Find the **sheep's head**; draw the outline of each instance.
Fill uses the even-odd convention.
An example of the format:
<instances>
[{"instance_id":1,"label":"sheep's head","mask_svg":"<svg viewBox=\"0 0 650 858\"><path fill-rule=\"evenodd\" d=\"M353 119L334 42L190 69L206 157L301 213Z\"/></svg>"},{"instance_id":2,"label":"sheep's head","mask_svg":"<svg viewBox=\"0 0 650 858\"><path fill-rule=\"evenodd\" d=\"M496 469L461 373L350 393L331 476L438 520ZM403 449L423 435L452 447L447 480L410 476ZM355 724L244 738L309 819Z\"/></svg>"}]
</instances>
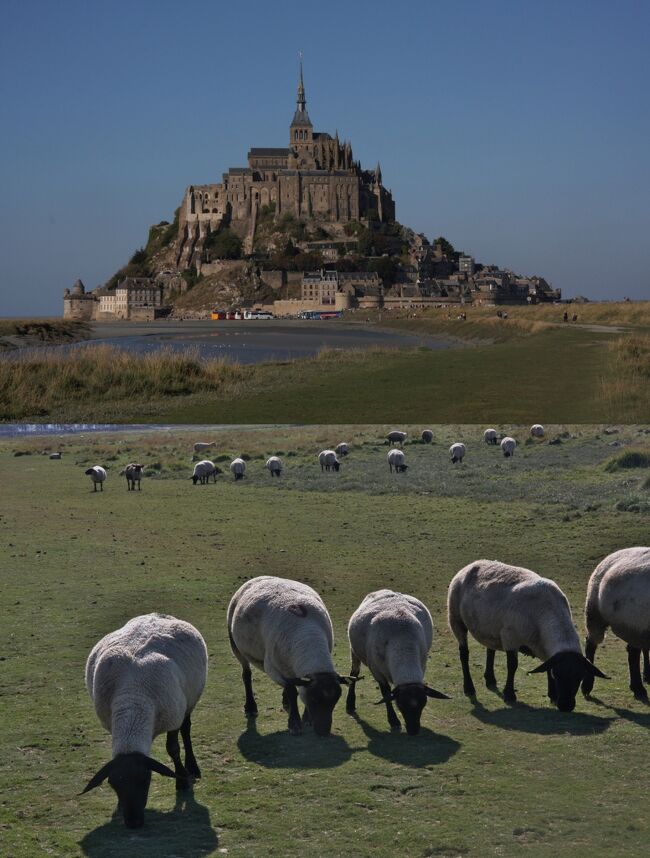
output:
<instances>
[{"instance_id":1,"label":"sheep's head","mask_svg":"<svg viewBox=\"0 0 650 858\"><path fill-rule=\"evenodd\" d=\"M125 825L130 828L138 828L144 824L144 811L146 807L152 771L167 777L176 778L175 773L165 765L141 753L134 752L118 755L98 771L83 790L83 794L95 788L107 779L118 798L119 808L123 815Z\"/></svg>"},{"instance_id":2,"label":"sheep's head","mask_svg":"<svg viewBox=\"0 0 650 858\"><path fill-rule=\"evenodd\" d=\"M429 687L423 683L406 683L395 687L387 698L383 698L379 703L384 703L394 700L403 717L408 735L417 735L420 730L421 715L429 696L440 699L449 699L447 695Z\"/></svg>"},{"instance_id":3,"label":"sheep's head","mask_svg":"<svg viewBox=\"0 0 650 858\"><path fill-rule=\"evenodd\" d=\"M348 684L357 678L344 677L333 673L323 672L289 681L298 688L301 699L307 708L314 731L318 736L328 736L331 732L333 712L334 708L341 696L341 684Z\"/></svg>"},{"instance_id":4,"label":"sheep's head","mask_svg":"<svg viewBox=\"0 0 650 858\"><path fill-rule=\"evenodd\" d=\"M554 683L555 698L553 701L559 710L563 712L571 712L575 707L576 695L583 679L587 676L597 676L604 679L608 678L591 662L581 652L570 651L557 653L539 666L528 672L531 674L548 672Z\"/></svg>"}]
</instances>

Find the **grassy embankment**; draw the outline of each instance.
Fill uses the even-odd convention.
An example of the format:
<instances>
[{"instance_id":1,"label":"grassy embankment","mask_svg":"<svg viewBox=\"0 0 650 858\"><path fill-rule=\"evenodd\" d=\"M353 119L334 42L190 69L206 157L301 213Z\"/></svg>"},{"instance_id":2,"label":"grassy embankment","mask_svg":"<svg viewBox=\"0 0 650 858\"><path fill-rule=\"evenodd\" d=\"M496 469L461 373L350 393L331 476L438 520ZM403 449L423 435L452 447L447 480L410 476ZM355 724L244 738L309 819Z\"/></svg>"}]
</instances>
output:
<instances>
[{"instance_id":1,"label":"grassy embankment","mask_svg":"<svg viewBox=\"0 0 650 858\"><path fill-rule=\"evenodd\" d=\"M511 461L480 442L480 427L436 427L434 446L406 445L411 470L399 477L387 473L381 427L262 428L218 433L217 459L245 451L250 456L247 479L239 485L226 476L204 488L188 482L192 434L180 432L18 440L0 444L0 516L5 616L2 632L3 755L0 761L2 853L19 858L45 853L57 856L209 856L221 851L244 856L360 855L537 856L552 854L639 856L646 854L650 823L637 789L650 775L646 744L650 710L628 692L625 645L610 636L598 653L598 663L612 679L597 682L593 701L579 699L575 713L563 716L547 704L544 678L525 674L533 664L523 656L517 682L520 703L511 708L481 685L483 653L476 643L469 650L479 696L475 704L464 698L455 642L446 628L445 597L449 578L466 563L483 555L526 565L556 579L568 594L581 635L585 584L597 561L617 547L647 542L648 515L629 511L628 497L649 498L648 468L625 466L648 462L650 436L629 426L607 435L599 427L548 427L563 443L522 443ZM288 736L279 690L260 674L254 676L260 711L256 726L245 726L240 670L226 643L225 612L230 595L248 577L271 573L304 580L322 592L335 626L335 662L342 672L349 668L345 629L350 614L368 591L384 586L417 594L430 606L437 631L426 678L453 698L427 704L420 737L389 733L371 676L358 686L358 719L349 718L339 702L330 739ZM80 798L77 793L110 754L110 740L97 721L83 685L84 660L96 640L134 615L156 609L185 617L205 633L211 660L209 682L193 719L196 751L204 775L192 795L178 805L169 780L153 778L145 829L132 833L110 818L115 801L108 785ZM354 447L339 474L320 474L314 455L320 448L346 438ZM128 493L118 470L132 459L144 460L149 474L140 493ZM93 494L82 469L99 461L110 466L105 492ZM264 456L280 450L285 458L285 474L275 482L263 470ZM464 466L451 468L446 446L460 437L469 444ZM60 462L35 454L55 447L64 451ZM167 762L163 739L156 740L153 755ZM506 665L499 655L496 672L502 688Z\"/></svg>"},{"instance_id":2,"label":"grassy embankment","mask_svg":"<svg viewBox=\"0 0 650 858\"><path fill-rule=\"evenodd\" d=\"M90 330L90 323L81 321L65 320L57 318L45 319L0 319L0 352L15 349L24 346L30 346L46 344L51 345L78 341L88 337Z\"/></svg>"}]
</instances>

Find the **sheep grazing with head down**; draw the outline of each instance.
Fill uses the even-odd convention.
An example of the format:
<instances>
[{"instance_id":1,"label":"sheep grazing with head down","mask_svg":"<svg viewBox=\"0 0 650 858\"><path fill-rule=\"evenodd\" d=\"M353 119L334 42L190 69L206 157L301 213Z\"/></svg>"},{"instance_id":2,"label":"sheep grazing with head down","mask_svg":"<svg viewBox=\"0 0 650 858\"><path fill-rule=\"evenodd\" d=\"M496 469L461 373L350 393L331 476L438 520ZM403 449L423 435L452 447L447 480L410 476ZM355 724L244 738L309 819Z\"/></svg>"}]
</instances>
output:
<instances>
[{"instance_id":1,"label":"sheep grazing with head down","mask_svg":"<svg viewBox=\"0 0 650 858\"><path fill-rule=\"evenodd\" d=\"M484 431L483 435L484 441L487 444L497 445L498 441L498 437L497 432L494 428L489 428Z\"/></svg>"},{"instance_id":2,"label":"sheep grazing with head down","mask_svg":"<svg viewBox=\"0 0 650 858\"><path fill-rule=\"evenodd\" d=\"M505 436L502 440L500 444L501 449L503 453L506 458L513 457L517 443L515 439L509 436Z\"/></svg>"},{"instance_id":3,"label":"sheep grazing with head down","mask_svg":"<svg viewBox=\"0 0 650 858\"><path fill-rule=\"evenodd\" d=\"M530 433L531 437L540 439L544 437L545 433L544 427L540 424L533 424L530 429Z\"/></svg>"},{"instance_id":4,"label":"sheep grazing with head down","mask_svg":"<svg viewBox=\"0 0 650 858\"><path fill-rule=\"evenodd\" d=\"M432 443L433 437L433 432L429 429L424 429L421 434L421 439L422 443L427 444Z\"/></svg>"},{"instance_id":5,"label":"sheep grazing with head down","mask_svg":"<svg viewBox=\"0 0 650 858\"><path fill-rule=\"evenodd\" d=\"M229 467L234 477L235 481L240 480L244 478L246 469L246 465L245 461L241 458L237 456L231 463Z\"/></svg>"},{"instance_id":6,"label":"sheep grazing with head down","mask_svg":"<svg viewBox=\"0 0 650 858\"><path fill-rule=\"evenodd\" d=\"M191 714L203 691L207 674L207 649L202 636L192 625L168 615L154 613L134 618L121 628L105 636L92 649L86 664L86 684L100 722L112 735L112 759L95 774L82 792L87 793L107 779L118 797L118 808L127 827L139 827L143 825L152 772L176 779L176 790L189 789L192 780L201 776L191 743ZM166 748L174 764L174 771L150 756L153 739L163 732L167 733ZM184 744L185 762L180 759L179 730Z\"/></svg>"},{"instance_id":7,"label":"sheep grazing with head down","mask_svg":"<svg viewBox=\"0 0 650 858\"><path fill-rule=\"evenodd\" d=\"M349 445L345 442L341 442L336 446L335 451L336 455L347 456L349 453Z\"/></svg>"},{"instance_id":8,"label":"sheep grazing with head down","mask_svg":"<svg viewBox=\"0 0 650 858\"><path fill-rule=\"evenodd\" d=\"M135 490L136 484L139 492L141 486L141 477L144 466L141 464L131 463L126 466L124 473L127 481L127 490Z\"/></svg>"},{"instance_id":9,"label":"sheep grazing with head down","mask_svg":"<svg viewBox=\"0 0 650 858\"><path fill-rule=\"evenodd\" d=\"M466 452L466 446L462 443L458 442L451 445L449 449L452 464L462 463L464 457Z\"/></svg>"},{"instance_id":10,"label":"sheep grazing with head down","mask_svg":"<svg viewBox=\"0 0 650 858\"><path fill-rule=\"evenodd\" d=\"M106 470L100 466L94 466L87 469L84 473L89 476L93 485L93 491L97 492L97 485L99 485L102 492L103 490L103 484L107 476Z\"/></svg>"},{"instance_id":11,"label":"sheep grazing with head down","mask_svg":"<svg viewBox=\"0 0 650 858\"><path fill-rule=\"evenodd\" d=\"M271 456L266 462L266 467L269 471L272 477L276 476L279 478L281 474L282 470L282 463L281 459L277 456Z\"/></svg>"},{"instance_id":12,"label":"sheep grazing with head down","mask_svg":"<svg viewBox=\"0 0 650 858\"><path fill-rule=\"evenodd\" d=\"M426 663L433 636L433 626L430 614L425 605L415 597L383 589L367 595L350 619L348 627L352 664L350 672L352 677L359 677L361 662L367 665L378 684L386 707L388 722L393 732L402 729L392 704L394 700L402 715L409 735L419 734L421 715L428 697L448 699L446 695L427 686L424 680ZM353 683L348 690L346 705L348 713L354 713L356 706L355 687Z\"/></svg>"},{"instance_id":13,"label":"sheep grazing with head down","mask_svg":"<svg viewBox=\"0 0 650 858\"><path fill-rule=\"evenodd\" d=\"M396 430L392 430L386 437L388 443L395 444L403 445L405 441L407 436L407 432Z\"/></svg>"},{"instance_id":14,"label":"sheep grazing with head down","mask_svg":"<svg viewBox=\"0 0 650 858\"><path fill-rule=\"evenodd\" d=\"M328 471L333 470L338 472L340 468L340 463L334 450L324 450L319 453L319 460L321 471Z\"/></svg>"},{"instance_id":15,"label":"sheep grazing with head down","mask_svg":"<svg viewBox=\"0 0 650 858\"><path fill-rule=\"evenodd\" d=\"M585 649L587 657L593 662L597 647L603 641L607 627L611 627L612 632L627 644L630 689L638 700L648 700L648 694L643 682L650 683L650 666L648 655L650 644L650 547L631 547L614 552L603 559L598 565L591 576L588 584L585 611L585 618L587 634ZM583 695L591 694L594 682L593 676L587 675L582 684ZM642 676L639 662L643 651L644 669Z\"/></svg>"},{"instance_id":16,"label":"sheep grazing with head down","mask_svg":"<svg viewBox=\"0 0 650 858\"><path fill-rule=\"evenodd\" d=\"M465 694L475 696L475 690L469 668L468 632L487 649L484 679L488 688L495 688L494 657L496 650L506 651L507 660L507 679L503 693L505 702L516 703L514 681L519 652L541 659L543 663L529 673L547 672L549 700L561 711L570 712L575 708L575 697L581 682L588 675L604 676L582 653L567 598L555 582L538 575L533 571L492 560L478 560L459 571L451 581L448 593L448 615L450 627L458 642Z\"/></svg>"},{"instance_id":17,"label":"sheep grazing with head down","mask_svg":"<svg viewBox=\"0 0 650 858\"><path fill-rule=\"evenodd\" d=\"M211 476L216 484L217 468L211 460L203 460L196 463L193 469L193 474L191 478L195 486L198 483L202 485L208 484Z\"/></svg>"},{"instance_id":18,"label":"sheep grazing with head down","mask_svg":"<svg viewBox=\"0 0 650 858\"><path fill-rule=\"evenodd\" d=\"M302 724L312 724L317 735L326 736L331 732L333 710L341 695L341 685L356 680L338 675L332 662L333 630L329 614L319 594L306 584L273 576L261 576L249 580L239 588L232 598L227 615L229 637L233 653L242 665L242 676L245 689L245 714L254 718L258 711L252 688L251 663L261 669L283 689L282 697L283 705L288 714L288 726L291 734L301 734L301 721L298 709L298 694L305 706Z\"/></svg>"},{"instance_id":19,"label":"sheep grazing with head down","mask_svg":"<svg viewBox=\"0 0 650 858\"><path fill-rule=\"evenodd\" d=\"M390 472L401 473L405 472L408 467L405 460L405 455L403 451L398 449L391 449L387 456Z\"/></svg>"},{"instance_id":20,"label":"sheep grazing with head down","mask_svg":"<svg viewBox=\"0 0 650 858\"><path fill-rule=\"evenodd\" d=\"M215 448L217 443L214 441L212 442L197 442L193 445L193 449L195 453L199 453L203 452L208 449Z\"/></svg>"}]
</instances>

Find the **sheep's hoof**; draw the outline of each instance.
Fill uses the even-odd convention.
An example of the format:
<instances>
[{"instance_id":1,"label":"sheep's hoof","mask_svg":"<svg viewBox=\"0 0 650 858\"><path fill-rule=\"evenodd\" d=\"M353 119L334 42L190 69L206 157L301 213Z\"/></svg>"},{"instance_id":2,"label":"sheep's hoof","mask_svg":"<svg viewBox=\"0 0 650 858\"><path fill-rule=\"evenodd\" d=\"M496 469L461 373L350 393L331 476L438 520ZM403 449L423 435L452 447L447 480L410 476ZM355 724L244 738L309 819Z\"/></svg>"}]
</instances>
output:
<instances>
[{"instance_id":1,"label":"sheep's hoof","mask_svg":"<svg viewBox=\"0 0 650 858\"><path fill-rule=\"evenodd\" d=\"M245 715L249 718L256 718L258 714L258 712L257 708L253 709L249 708L245 708L244 711Z\"/></svg>"},{"instance_id":2,"label":"sheep's hoof","mask_svg":"<svg viewBox=\"0 0 650 858\"><path fill-rule=\"evenodd\" d=\"M631 688L634 695L635 699L646 702L648 702L648 694L645 688L642 686L638 688Z\"/></svg>"},{"instance_id":3,"label":"sheep's hoof","mask_svg":"<svg viewBox=\"0 0 650 858\"><path fill-rule=\"evenodd\" d=\"M465 695L471 697L476 697L476 691L474 685L466 685L468 684L464 685L463 690Z\"/></svg>"},{"instance_id":4,"label":"sheep's hoof","mask_svg":"<svg viewBox=\"0 0 650 858\"><path fill-rule=\"evenodd\" d=\"M298 736L302 735L302 728L300 724L296 725L289 725L289 730L290 734L294 736Z\"/></svg>"},{"instance_id":5,"label":"sheep's hoof","mask_svg":"<svg viewBox=\"0 0 650 858\"><path fill-rule=\"evenodd\" d=\"M505 703L511 704L515 704L517 701L516 693L513 691L504 691L503 698Z\"/></svg>"},{"instance_id":6,"label":"sheep's hoof","mask_svg":"<svg viewBox=\"0 0 650 858\"><path fill-rule=\"evenodd\" d=\"M492 690L496 690L497 686L497 682L495 677L485 677L485 682L486 688Z\"/></svg>"},{"instance_id":7,"label":"sheep's hoof","mask_svg":"<svg viewBox=\"0 0 650 858\"><path fill-rule=\"evenodd\" d=\"M401 725L398 721L397 723L391 723L390 728L391 732L400 732L401 730Z\"/></svg>"},{"instance_id":8,"label":"sheep's hoof","mask_svg":"<svg viewBox=\"0 0 650 858\"><path fill-rule=\"evenodd\" d=\"M190 778L184 777L176 777L176 791L181 792L189 791L192 787L192 783Z\"/></svg>"},{"instance_id":9,"label":"sheep's hoof","mask_svg":"<svg viewBox=\"0 0 650 858\"><path fill-rule=\"evenodd\" d=\"M356 714L356 707L354 706L346 705L346 713L352 715Z\"/></svg>"}]
</instances>

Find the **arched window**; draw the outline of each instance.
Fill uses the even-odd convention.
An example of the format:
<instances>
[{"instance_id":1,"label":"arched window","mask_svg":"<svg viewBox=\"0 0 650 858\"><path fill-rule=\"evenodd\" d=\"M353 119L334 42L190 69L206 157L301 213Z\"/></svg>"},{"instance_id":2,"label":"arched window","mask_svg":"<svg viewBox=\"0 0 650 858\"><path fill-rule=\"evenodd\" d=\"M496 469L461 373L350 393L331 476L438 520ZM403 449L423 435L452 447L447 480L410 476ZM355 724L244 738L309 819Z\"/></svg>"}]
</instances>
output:
<instances>
[{"instance_id":1,"label":"arched window","mask_svg":"<svg viewBox=\"0 0 650 858\"><path fill-rule=\"evenodd\" d=\"M298 139L298 132L299 131L295 130L294 135L294 140L297 141Z\"/></svg>"}]
</instances>

